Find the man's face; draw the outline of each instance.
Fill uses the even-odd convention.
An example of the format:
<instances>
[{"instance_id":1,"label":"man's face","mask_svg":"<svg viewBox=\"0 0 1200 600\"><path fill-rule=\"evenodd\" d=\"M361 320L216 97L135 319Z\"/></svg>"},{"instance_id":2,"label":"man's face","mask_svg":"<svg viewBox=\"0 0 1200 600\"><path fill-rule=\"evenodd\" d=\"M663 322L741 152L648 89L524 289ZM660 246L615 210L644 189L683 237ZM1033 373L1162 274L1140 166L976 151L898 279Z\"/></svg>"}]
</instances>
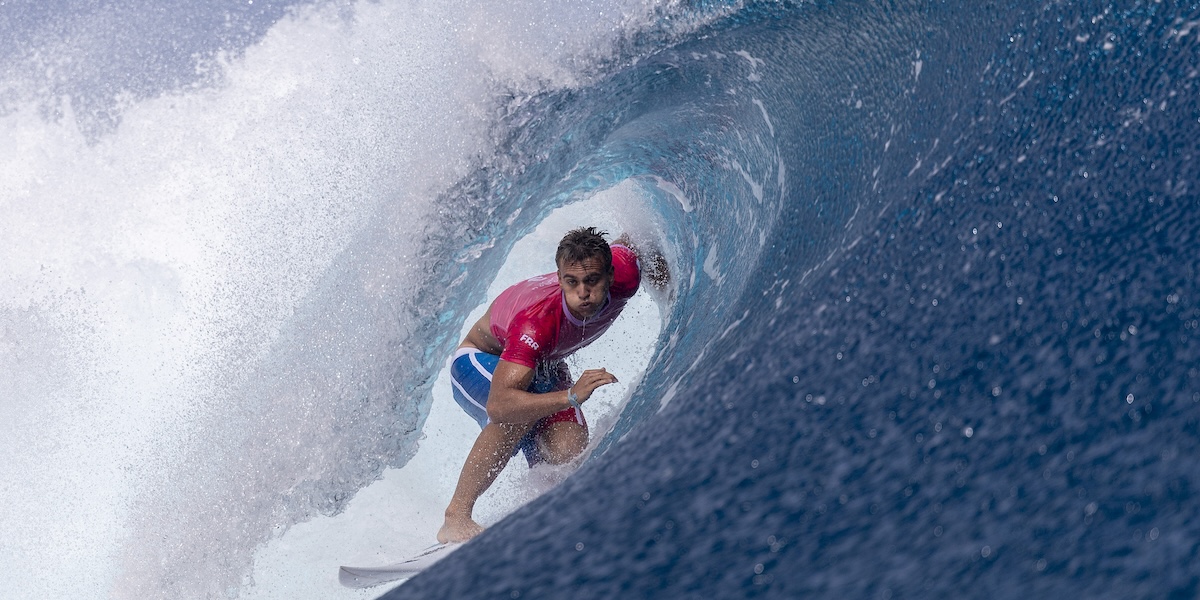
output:
<instances>
[{"instance_id":1,"label":"man's face","mask_svg":"<svg viewBox=\"0 0 1200 600\"><path fill-rule=\"evenodd\" d=\"M602 307L612 282L612 274L605 271L601 258L589 258L584 261L561 265L558 270L558 278L568 308L575 317L581 319L590 318Z\"/></svg>"}]
</instances>

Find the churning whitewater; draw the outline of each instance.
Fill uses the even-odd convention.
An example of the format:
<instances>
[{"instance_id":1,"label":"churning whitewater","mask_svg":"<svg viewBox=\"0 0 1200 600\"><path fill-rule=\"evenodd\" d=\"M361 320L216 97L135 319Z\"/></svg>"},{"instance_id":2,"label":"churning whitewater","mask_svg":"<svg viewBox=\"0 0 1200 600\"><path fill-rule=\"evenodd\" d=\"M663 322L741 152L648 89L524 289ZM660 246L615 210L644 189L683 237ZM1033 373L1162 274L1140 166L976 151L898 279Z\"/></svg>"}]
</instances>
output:
<instances>
[{"instance_id":1,"label":"churning whitewater","mask_svg":"<svg viewBox=\"0 0 1200 600\"><path fill-rule=\"evenodd\" d=\"M496 144L509 130L499 119L534 95L579 85L622 41L655 19L656 5L613 2L547 10L539 3L497 5L334 2L196 7L145 3L45 6L9 2L0 25L18 43L4 50L0 164L1 237L5 260L0 275L0 398L5 514L0 519L0 553L9 567L6 597L228 597L253 588L253 552L293 524L338 512L387 467L405 465L418 448L437 370L462 317L480 303L506 248L564 198L549 198L516 223L489 201L452 191L453 185L495 157ZM482 233L511 226L503 241ZM354 539L346 539L346 552L363 552Z\"/></svg>"},{"instance_id":2,"label":"churning whitewater","mask_svg":"<svg viewBox=\"0 0 1200 600\"><path fill-rule=\"evenodd\" d=\"M0 498L5 597L254 598L972 597L1194 598L1198 594L1200 434L1200 210L1195 176L1200 148L1200 7L1184 2L664 2L316 2L41 4L9 0L0 8L0 131L11 142L0 147ZM554 269L548 250L567 228L594 224L650 239L667 252L675 278L668 294L648 296L571 369L608 365L629 375L597 405L588 457L570 469L509 469L479 507L487 531L430 570L393 589L349 590L337 586L337 564L388 564L430 544L476 426L455 410L442 367L467 323L508 283Z\"/></svg>"}]
</instances>

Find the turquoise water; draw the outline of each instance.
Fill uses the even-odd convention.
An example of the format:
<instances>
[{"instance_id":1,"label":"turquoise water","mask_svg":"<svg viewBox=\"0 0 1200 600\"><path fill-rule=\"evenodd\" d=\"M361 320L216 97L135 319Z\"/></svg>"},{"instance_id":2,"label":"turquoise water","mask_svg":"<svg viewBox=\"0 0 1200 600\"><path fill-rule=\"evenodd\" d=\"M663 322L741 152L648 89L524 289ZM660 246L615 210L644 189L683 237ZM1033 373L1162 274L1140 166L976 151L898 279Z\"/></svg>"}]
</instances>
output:
<instances>
[{"instance_id":1,"label":"turquoise water","mask_svg":"<svg viewBox=\"0 0 1200 600\"><path fill-rule=\"evenodd\" d=\"M1194 597L1197 416L1196 168L1200 121L1195 85L1200 14L1186 3L1093 4L949 3L547 4L271 3L162 9L140 4L6 4L2 26L16 41L3 55L0 128L16 143L1 151L0 355L6 515L0 519L0 554L17 567L16 596L217 597L251 593L254 554L290 528L345 512L386 469L405 467L422 446L443 359L513 247L555 209L621 186L638 191L637 219L671 255L676 279L649 364L592 457L564 482L497 520L482 537L388 597L987 597ZM43 564L74 566L67 582L35 577Z\"/></svg>"}]
</instances>

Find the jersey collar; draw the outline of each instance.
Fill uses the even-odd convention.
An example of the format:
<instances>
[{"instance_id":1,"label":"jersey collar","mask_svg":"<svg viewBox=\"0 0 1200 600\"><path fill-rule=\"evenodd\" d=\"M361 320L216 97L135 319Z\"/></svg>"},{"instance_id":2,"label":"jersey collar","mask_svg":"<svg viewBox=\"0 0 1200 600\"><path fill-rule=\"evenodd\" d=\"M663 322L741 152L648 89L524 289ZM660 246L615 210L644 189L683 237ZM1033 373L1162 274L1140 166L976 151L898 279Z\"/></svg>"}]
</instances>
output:
<instances>
[{"instance_id":1,"label":"jersey collar","mask_svg":"<svg viewBox=\"0 0 1200 600\"><path fill-rule=\"evenodd\" d=\"M577 319L569 309L565 299L565 293L560 292L560 301L562 305L562 311L569 322L578 327L583 327L587 325L589 321L593 321L602 315L610 307L611 294L607 293L603 304L599 310L591 317L587 319Z\"/></svg>"}]
</instances>

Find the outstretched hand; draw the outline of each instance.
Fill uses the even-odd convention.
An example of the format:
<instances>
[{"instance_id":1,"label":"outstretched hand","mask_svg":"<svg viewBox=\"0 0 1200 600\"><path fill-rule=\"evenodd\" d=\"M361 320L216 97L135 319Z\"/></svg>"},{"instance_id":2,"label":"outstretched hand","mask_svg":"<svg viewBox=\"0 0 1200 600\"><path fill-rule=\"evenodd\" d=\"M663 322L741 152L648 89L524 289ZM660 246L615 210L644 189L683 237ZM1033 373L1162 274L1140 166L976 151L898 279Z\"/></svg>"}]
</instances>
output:
<instances>
[{"instance_id":1,"label":"outstretched hand","mask_svg":"<svg viewBox=\"0 0 1200 600\"><path fill-rule=\"evenodd\" d=\"M629 233L624 233L612 243L623 245L632 250L639 260L643 277L653 287L660 290L665 289L670 282L671 276L669 265L661 250L653 243L643 246L634 242Z\"/></svg>"},{"instance_id":2,"label":"outstretched hand","mask_svg":"<svg viewBox=\"0 0 1200 600\"><path fill-rule=\"evenodd\" d=\"M579 402L583 402L589 398L594 390L604 385L615 383L619 380L613 375L602 368L585 370L576 382L572 387L576 394Z\"/></svg>"}]
</instances>

